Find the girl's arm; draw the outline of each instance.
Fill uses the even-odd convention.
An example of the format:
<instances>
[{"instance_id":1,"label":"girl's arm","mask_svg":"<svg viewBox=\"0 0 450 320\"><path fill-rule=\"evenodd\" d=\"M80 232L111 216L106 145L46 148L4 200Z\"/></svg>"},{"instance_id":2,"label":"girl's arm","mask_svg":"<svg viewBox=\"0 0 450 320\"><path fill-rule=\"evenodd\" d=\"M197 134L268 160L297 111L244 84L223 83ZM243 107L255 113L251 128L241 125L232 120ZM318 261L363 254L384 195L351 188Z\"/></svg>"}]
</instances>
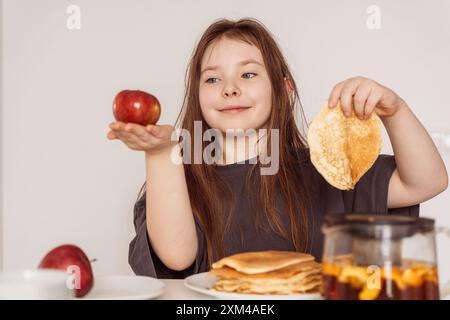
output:
<instances>
[{"instance_id":1,"label":"girl's arm","mask_svg":"<svg viewBox=\"0 0 450 320\"><path fill-rule=\"evenodd\" d=\"M170 140L174 129L171 125L150 125L146 127L137 124L117 122L110 125L111 130L107 135L110 140L119 139L127 145L130 149L145 152L147 189L146 196L146 216L147 230L151 245L161 261L170 269L179 271L187 268L195 261L198 244L194 218L191 207L179 144Z\"/></svg>"},{"instance_id":2,"label":"girl's arm","mask_svg":"<svg viewBox=\"0 0 450 320\"><path fill-rule=\"evenodd\" d=\"M448 185L448 177L445 165L435 145L426 130L412 112L404 100L400 98L398 110L393 116L382 118L385 127L389 136L393 149L397 166L389 182L388 207L392 208L408 206L422 202L432 198L446 189Z\"/></svg>"},{"instance_id":3,"label":"girl's arm","mask_svg":"<svg viewBox=\"0 0 450 320\"><path fill-rule=\"evenodd\" d=\"M146 195L146 205L147 228L150 241L153 248L160 259L168 268L175 270L183 270L190 266L195 260L197 253L197 235L186 182L183 164L181 160L176 163L172 161L171 157L172 147L157 154L146 153L147 190ZM176 154L179 154L179 144L174 147L177 151Z\"/></svg>"},{"instance_id":4,"label":"girl's arm","mask_svg":"<svg viewBox=\"0 0 450 320\"><path fill-rule=\"evenodd\" d=\"M355 77L339 83L334 87L330 95L329 102L329 107L335 107L339 99L344 114L351 115L353 111L361 119L367 119L374 110L381 118L390 138L397 166L389 182L388 201L389 208L401 207L413 205L427 200L446 190L448 183L448 177L445 165L435 145L425 129L409 108L405 101L390 89L379 84L372 80L361 77Z\"/></svg>"}]
</instances>

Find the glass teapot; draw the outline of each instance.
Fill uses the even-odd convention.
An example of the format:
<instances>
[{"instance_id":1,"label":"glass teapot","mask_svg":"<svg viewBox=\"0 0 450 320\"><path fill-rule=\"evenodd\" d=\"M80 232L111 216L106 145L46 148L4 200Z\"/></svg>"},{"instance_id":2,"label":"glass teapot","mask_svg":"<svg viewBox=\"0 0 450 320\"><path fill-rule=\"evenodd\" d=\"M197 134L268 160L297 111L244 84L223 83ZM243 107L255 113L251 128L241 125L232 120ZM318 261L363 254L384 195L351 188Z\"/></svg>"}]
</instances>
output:
<instances>
[{"instance_id":1,"label":"glass teapot","mask_svg":"<svg viewBox=\"0 0 450 320\"><path fill-rule=\"evenodd\" d=\"M325 236L324 249L322 261L323 267L323 285L322 294L325 299L335 300L350 299L370 300L379 299L391 299L395 300L406 299L419 299L423 300L434 299L439 299L439 288L436 249L436 232L433 219L388 215L364 214L328 214L325 219L325 223L322 230Z\"/></svg>"}]
</instances>

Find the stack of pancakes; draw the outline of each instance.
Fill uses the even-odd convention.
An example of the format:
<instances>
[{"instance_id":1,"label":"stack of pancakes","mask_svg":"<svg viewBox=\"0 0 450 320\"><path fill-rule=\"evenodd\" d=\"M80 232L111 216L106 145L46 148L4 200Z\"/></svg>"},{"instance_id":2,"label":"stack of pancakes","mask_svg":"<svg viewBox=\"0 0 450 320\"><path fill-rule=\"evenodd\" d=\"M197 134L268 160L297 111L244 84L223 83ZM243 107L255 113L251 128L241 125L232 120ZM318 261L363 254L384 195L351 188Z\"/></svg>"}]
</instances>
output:
<instances>
[{"instance_id":1,"label":"stack of pancakes","mask_svg":"<svg viewBox=\"0 0 450 320\"><path fill-rule=\"evenodd\" d=\"M314 119L310 125L308 133L308 143L310 151L311 162L328 183L339 189L344 190L353 189L356 184L360 179L372 166L375 162L381 150L381 121L374 111L367 120L359 120L354 113L349 117L345 116L339 104L335 107L330 109L327 102Z\"/></svg>"},{"instance_id":2,"label":"stack of pancakes","mask_svg":"<svg viewBox=\"0 0 450 320\"><path fill-rule=\"evenodd\" d=\"M209 289L217 291L251 294L280 294L319 293L321 288L321 265L314 261L314 257L310 255L296 252L276 251L263 251L259 252L251 252L241 253L226 257L214 263L209 273L219 278L218 281Z\"/></svg>"}]
</instances>

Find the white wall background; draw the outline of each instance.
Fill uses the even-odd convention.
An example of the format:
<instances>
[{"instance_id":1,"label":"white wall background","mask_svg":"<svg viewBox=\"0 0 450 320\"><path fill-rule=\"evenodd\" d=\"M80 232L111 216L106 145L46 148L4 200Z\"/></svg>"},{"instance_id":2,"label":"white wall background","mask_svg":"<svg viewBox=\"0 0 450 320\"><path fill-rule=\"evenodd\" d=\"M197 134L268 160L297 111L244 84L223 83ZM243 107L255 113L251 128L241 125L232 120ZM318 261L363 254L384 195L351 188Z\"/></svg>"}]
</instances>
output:
<instances>
[{"instance_id":1,"label":"white wall background","mask_svg":"<svg viewBox=\"0 0 450 320\"><path fill-rule=\"evenodd\" d=\"M92 257L98 258L93 268L97 274L132 274L127 262L128 245L134 234L132 226L132 207L145 177L144 153L130 150L118 141L106 140L108 125L113 119L111 108L113 97L119 90L137 88L154 93L162 101L163 111L160 123L174 123L182 102L185 68L195 44L206 27L219 17L238 18L248 16L255 17L264 23L276 37L284 52L300 86L301 95L308 121L315 115L335 83L351 76L364 75L390 87L405 99L430 133L450 132L450 112L448 95L450 87L450 0L420 1L355 0L337 1L207 1L69 0L4 0L2 15L2 77L1 144L2 184L0 260L5 270L35 267L46 252L57 245L68 242L78 244ZM422 205L422 215L437 218L437 224L450 226L450 195L448 191ZM439 254L442 280L450 278L450 263L449 240L439 237ZM366 7L376 3L381 9L381 30L368 30ZM67 7L73 4L81 8L81 30L70 30L66 27ZM392 153L385 134L383 153ZM448 167L450 155L442 149Z\"/></svg>"}]
</instances>

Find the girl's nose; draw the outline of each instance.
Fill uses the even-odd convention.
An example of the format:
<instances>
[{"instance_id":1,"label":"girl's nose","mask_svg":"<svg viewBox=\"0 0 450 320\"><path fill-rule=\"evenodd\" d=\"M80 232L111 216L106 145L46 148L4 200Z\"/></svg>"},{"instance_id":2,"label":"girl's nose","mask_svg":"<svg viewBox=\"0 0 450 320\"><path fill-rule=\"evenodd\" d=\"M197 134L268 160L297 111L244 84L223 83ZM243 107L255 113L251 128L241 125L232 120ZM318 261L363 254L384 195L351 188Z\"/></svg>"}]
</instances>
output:
<instances>
[{"instance_id":1,"label":"girl's nose","mask_svg":"<svg viewBox=\"0 0 450 320\"><path fill-rule=\"evenodd\" d=\"M240 95L240 92L238 88L234 86L229 86L224 89L223 94L225 97L236 96Z\"/></svg>"}]
</instances>

